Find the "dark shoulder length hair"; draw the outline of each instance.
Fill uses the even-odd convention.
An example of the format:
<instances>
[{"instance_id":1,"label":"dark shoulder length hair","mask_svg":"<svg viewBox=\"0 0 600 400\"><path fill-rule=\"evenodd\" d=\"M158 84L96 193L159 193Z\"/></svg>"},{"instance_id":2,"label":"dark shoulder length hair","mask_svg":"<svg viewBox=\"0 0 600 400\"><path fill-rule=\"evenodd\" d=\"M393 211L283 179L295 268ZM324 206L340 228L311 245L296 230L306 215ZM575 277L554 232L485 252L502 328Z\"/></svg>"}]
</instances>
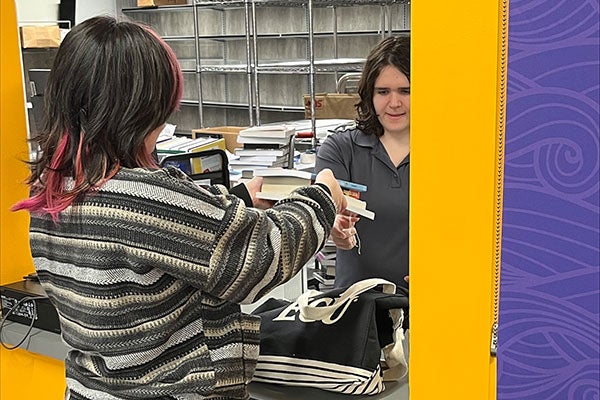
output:
<instances>
[{"instance_id":1,"label":"dark shoulder length hair","mask_svg":"<svg viewBox=\"0 0 600 400\"><path fill-rule=\"evenodd\" d=\"M398 36L396 37L389 37L383 40L373 48L368 56L364 66L358 89L360 100L356 107L358 112L357 127L366 134L373 134L379 137L383 135L383 127L380 123L373 104L374 86L377 79L382 69L389 65L393 66L406 75L410 82L410 36Z\"/></svg>"},{"instance_id":2,"label":"dark shoulder length hair","mask_svg":"<svg viewBox=\"0 0 600 400\"><path fill-rule=\"evenodd\" d=\"M123 19L103 16L89 19L75 26L66 36L60 46L50 72L45 92L44 119L41 133L31 140L41 147L37 159L31 162L31 174L28 180L32 197L14 205L13 210L25 209L31 212L49 213L56 222L59 213L76 199L99 186L123 167L158 168L157 164L146 148L144 141L147 135L161 126L179 106L183 90L182 74L174 52L159 36L146 26ZM65 178L72 178L73 183L67 183Z\"/></svg>"}]
</instances>

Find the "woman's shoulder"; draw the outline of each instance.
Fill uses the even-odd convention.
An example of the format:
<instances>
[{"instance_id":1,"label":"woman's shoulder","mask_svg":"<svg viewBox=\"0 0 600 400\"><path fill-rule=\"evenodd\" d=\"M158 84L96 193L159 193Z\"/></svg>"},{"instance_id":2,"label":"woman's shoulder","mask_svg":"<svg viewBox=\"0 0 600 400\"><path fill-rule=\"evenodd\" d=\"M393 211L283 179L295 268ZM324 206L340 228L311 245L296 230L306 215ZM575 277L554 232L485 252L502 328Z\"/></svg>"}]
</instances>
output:
<instances>
[{"instance_id":1,"label":"woman's shoulder","mask_svg":"<svg viewBox=\"0 0 600 400\"><path fill-rule=\"evenodd\" d=\"M230 192L222 184L200 185L194 181L185 173L176 167L170 166L166 166L161 168L152 170L140 168L128 169L129 177L128 179L132 179L144 182L150 185L159 187L183 194L187 195L191 194L195 196L199 193L206 195L208 192L212 195L226 195Z\"/></svg>"},{"instance_id":2,"label":"woman's shoulder","mask_svg":"<svg viewBox=\"0 0 600 400\"><path fill-rule=\"evenodd\" d=\"M189 180L189 177L177 168L168 166L169 167L164 167L155 169L137 168L121 168L115 177L121 180L141 180L145 182L169 180Z\"/></svg>"},{"instance_id":3,"label":"woman's shoulder","mask_svg":"<svg viewBox=\"0 0 600 400\"><path fill-rule=\"evenodd\" d=\"M351 141L353 137L357 135L362 133L358 128L354 127L349 127L342 130L338 130L329 134L324 140L326 141L330 140L340 142L347 141Z\"/></svg>"},{"instance_id":4,"label":"woman's shoulder","mask_svg":"<svg viewBox=\"0 0 600 400\"><path fill-rule=\"evenodd\" d=\"M117 174L113 178L108 181L112 184L108 187L128 186L135 185L138 189L149 190L162 190L164 189L177 192L186 192L192 189L196 189L196 185L185 173L174 167L164 167L156 169L134 168L121 168Z\"/></svg>"},{"instance_id":5,"label":"woman's shoulder","mask_svg":"<svg viewBox=\"0 0 600 400\"><path fill-rule=\"evenodd\" d=\"M355 127L346 129L329 134L324 141L323 145L327 144L336 146L341 148L366 147L372 147L377 140L377 137L373 135L367 135L361 130Z\"/></svg>"},{"instance_id":6,"label":"woman's shoulder","mask_svg":"<svg viewBox=\"0 0 600 400\"><path fill-rule=\"evenodd\" d=\"M100 194L126 195L132 198L146 198L158 202L173 204L186 203L192 198L216 204L215 196L228 194L227 189L221 185L203 186L197 184L181 171L173 167L166 167L158 169L130 168L121 168L117 174L103 184L99 189Z\"/></svg>"}]
</instances>

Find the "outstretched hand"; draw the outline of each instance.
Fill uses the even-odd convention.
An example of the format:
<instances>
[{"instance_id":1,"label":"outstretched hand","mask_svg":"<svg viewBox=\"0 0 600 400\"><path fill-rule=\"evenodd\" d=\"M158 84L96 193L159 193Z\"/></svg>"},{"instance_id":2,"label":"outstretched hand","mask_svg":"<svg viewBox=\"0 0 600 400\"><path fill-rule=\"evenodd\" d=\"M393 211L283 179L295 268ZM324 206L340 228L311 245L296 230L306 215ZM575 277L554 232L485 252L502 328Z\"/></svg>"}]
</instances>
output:
<instances>
[{"instance_id":1,"label":"outstretched hand","mask_svg":"<svg viewBox=\"0 0 600 400\"><path fill-rule=\"evenodd\" d=\"M331 233L331 238L337 247L344 250L349 250L355 247L357 244L355 223L360 219L357 216L345 214L337 214Z\"/></svg>"},{"instance_id":2,"label":"outstretched hand","mask_svg":"<svg viewBox=\"0 0 600 400\"><path fill-rule=\"evenodd\" d=\"M253 207L260 209L267 209L272 207L275 203L274 201L256 198L256 194L261 191L263 182L263 177L253 177L252 179L244 181L243 182L247 189L252 199Z\"/></svg>"}]
</instances>

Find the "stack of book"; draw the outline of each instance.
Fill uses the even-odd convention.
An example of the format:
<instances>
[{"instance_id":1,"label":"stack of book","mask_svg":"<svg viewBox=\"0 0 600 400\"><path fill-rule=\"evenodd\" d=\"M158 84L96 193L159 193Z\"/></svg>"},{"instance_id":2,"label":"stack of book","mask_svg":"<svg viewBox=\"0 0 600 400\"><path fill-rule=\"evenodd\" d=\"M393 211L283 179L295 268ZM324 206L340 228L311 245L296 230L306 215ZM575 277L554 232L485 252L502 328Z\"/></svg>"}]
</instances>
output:
<instances>
[{"instance_id":1,"label":"stack of book","mask_svg":"<svg viewBox=\"0 0 600 400\"><path fill-rule=\"evenodd\" d=\"M319 287L322 291L325 288L329 288L333 286L335 279L335 274L336 254L337 248L332 240L327 240L325 245L315 256L315 270L313 273L313 278L319 282Z\"/></svg>"},{"instance_id":2,"label":"stack of book","mask_svg":"<svg viewBox=\"0 0 600 400\"><path fill-rule=\"evenodd\" d=\"M184 136L174 136L169 139L159 142L156 145L157 154L160 162L165 157L169 155L190 152L198 152L215 148L225 149L225 141L221 138L202 137L194 139Z\"/></svg>"},{"instance_id":3,"label":"stack of book","mask_svg":"<svg viewBox=\"0 0 600 400\"><path fill-rule=\"evenodd\" d=\"M286 197L294 190L300 187L310 185L314 181L315 175L309 172L289 169L275 168L254 170L254 176L259 176L263 177L263 182L261 192L256 193L258 198L277 201ZM346 210L350 212L372 220L376 217L373 211L368 210L366 202L360 199L360 194L367 191L367 186L351 182L338 180L346 198L347 202Z\"/></svg>"},{"instance_id":4,"label":"stack of book","mask_svg":"<svg viewBox=\"0 0 600 400\"><path fill-rule=\"evenodd\" d=\"M286 125L264 125L262 126L256 126L241 130L238 135L237 142L243 145L243 148L236 148L234 152L238 158L229 161L231 169L240 171L247 170L255 170L273 167L291 168L293 165L293 143L295 131L294 127Z\"/></svg>"}]
</instances>

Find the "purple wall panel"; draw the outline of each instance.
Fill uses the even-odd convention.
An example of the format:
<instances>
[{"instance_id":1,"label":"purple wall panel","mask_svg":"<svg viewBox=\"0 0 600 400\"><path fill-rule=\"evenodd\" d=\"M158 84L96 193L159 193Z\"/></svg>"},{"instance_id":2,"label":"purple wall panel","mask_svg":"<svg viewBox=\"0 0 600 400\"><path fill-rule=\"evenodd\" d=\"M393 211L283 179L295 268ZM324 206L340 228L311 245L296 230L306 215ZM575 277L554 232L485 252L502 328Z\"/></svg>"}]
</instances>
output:
<instances>
[{"instance_id":1,"label":"purple wall panel","mask_svg":"<svg viewBox=\"0 0 600 400\"><path fill-rule=\"evenodd\" d=\"M599 343L600 273L599 250L600 235L599 168L600 52L598 0L512 0L510 4L503 230L498 363L498 400L600 400L600 356Z\"/></svg>"}]
</instances>

